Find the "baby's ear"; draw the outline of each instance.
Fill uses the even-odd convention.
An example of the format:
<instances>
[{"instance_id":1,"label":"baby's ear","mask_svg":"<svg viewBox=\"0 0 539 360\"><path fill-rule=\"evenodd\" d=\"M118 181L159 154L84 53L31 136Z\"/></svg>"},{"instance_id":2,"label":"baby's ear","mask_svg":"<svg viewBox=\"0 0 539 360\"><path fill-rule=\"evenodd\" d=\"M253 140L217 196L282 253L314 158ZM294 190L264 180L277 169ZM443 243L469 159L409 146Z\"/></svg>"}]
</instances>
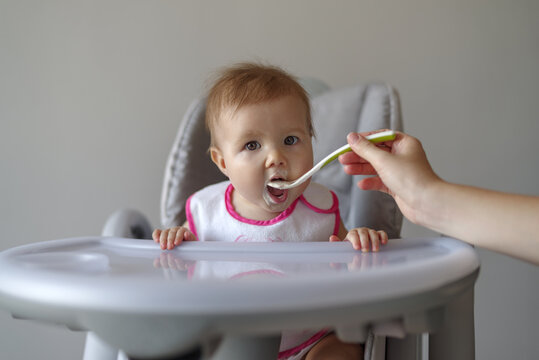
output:
<instances>
[{"instance_id":1,"label":"baby's ear","mask_svg":"<svg viewBox=\"0 0 539 360\"><path fill-rule=\"evenodd\" d=\"M216 147L212 146L209 150L212 161L213 161L224 175L228 177L227 173L226 164L223 156L220 150Z\"/></svg>"}]
</instances>

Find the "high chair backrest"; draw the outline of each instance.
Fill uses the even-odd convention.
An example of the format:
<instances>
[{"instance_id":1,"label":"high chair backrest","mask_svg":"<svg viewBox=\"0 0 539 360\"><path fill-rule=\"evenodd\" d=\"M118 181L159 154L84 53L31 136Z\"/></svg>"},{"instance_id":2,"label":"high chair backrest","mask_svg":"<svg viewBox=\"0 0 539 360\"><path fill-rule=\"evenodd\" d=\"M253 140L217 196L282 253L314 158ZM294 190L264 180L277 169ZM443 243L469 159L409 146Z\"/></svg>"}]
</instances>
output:
<instances>
[{"instance_id":1,"label":"high chair backrest","mask_svg":"<svg viewBox=\"0 0 539 360\"><path fill-rule=\"evenodd\" d=\"M346 143L346 135L353 130L361 132L385 128L397 130L402 130L402 121L398 94L394 88L385 84L372 84L360 85L338 90L331 90L324 83L314 79L302 79L302 84L310 94L313 120L316 136L313 140L315 163L334 150ZM163 228L183 224L185 220L185 203L188 197L198 190L206 186L226 179L211 160L207 151L210 141L204 122L205 110L205 99L201 98L194 101L188 109L182 121L167 162L161 200L161 221ZM323 184L335 192L339 199L341 216L347 228L363 226L386 231L391 239L399 237L402 223L402 215L393 199L385 194L373 191L361 191L356 185L360 177L346 175L337 161L324 168L313 177L313 181Z\"/></svg>"}]
</instances>

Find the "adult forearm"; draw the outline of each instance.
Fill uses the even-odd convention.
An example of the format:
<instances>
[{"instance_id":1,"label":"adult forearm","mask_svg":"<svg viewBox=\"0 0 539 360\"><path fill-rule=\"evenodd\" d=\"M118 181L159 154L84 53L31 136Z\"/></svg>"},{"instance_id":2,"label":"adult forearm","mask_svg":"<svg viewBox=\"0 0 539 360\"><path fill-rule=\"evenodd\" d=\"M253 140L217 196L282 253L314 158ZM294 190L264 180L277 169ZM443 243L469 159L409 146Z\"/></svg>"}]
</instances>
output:
<instances>
[{"instance_id":1,"label":"adult forearm","mask_svg":"<svg viewBox=\"0 0 539 360\"><path fill-rule=\"evenodd\" d=\"M472 244L516 257L539 265L539 197L525 196L498 192L467 186L453 184L441 181L429 190L418 210L417 223L444 234L463 240Z\"/></svg>"}]
</instances>

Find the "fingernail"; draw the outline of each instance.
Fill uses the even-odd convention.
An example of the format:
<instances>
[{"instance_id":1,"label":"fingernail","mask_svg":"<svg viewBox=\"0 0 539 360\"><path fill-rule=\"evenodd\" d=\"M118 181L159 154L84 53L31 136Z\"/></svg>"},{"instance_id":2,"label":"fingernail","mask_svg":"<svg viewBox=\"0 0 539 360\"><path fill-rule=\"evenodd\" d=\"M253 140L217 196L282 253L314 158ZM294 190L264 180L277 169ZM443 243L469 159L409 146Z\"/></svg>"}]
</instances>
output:
<instances>
[{"instance_id":1,"label":"fingernail","mask_svg":"<svg viewBox=\"0 0 539 360\"><path fill-rule=\"evenodd\" d=\"M348 134L347 138L349 143L356 143L359 139L358 133L352 132Z\"/></svg>"}]
</instances>

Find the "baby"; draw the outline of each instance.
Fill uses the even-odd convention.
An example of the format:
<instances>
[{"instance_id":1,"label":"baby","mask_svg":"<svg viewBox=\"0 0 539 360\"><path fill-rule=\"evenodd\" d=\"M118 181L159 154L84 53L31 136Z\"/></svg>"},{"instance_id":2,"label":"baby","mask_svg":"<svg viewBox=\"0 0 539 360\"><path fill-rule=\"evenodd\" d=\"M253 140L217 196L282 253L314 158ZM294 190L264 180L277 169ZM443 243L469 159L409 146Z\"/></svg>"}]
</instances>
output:
<instances>
[{"instance_id":1,"label":"baby","mask_svg":"<svg viewBox=\"0 0 539 360\"><path fill-rule=\"evenodd\" d=\"M164 249L172 249L185 241L276 242L331 241L349 240L357 251L376 251L388 241L387 233L366 228L357 228L347 231L340 217L337 197L333 192L321 185L308 181L297 187L287 190L278 190L267 185L271 180L295 180L313 167L312 139L314 132L311 120L309 98L305 91L291 75L276 67L247 63L243 63L224 69L209 92L207 101L206 122L211 138L209 152L212 160L229 180L209 186L193 194L186 202L187 221L184 225L163 230L157 229L153 232L153 239ZM309 337L298 337L283 335L278 359L362 359L362 345L342 343L332 332L316 331Z\"/></svg>"}]
</instances>

